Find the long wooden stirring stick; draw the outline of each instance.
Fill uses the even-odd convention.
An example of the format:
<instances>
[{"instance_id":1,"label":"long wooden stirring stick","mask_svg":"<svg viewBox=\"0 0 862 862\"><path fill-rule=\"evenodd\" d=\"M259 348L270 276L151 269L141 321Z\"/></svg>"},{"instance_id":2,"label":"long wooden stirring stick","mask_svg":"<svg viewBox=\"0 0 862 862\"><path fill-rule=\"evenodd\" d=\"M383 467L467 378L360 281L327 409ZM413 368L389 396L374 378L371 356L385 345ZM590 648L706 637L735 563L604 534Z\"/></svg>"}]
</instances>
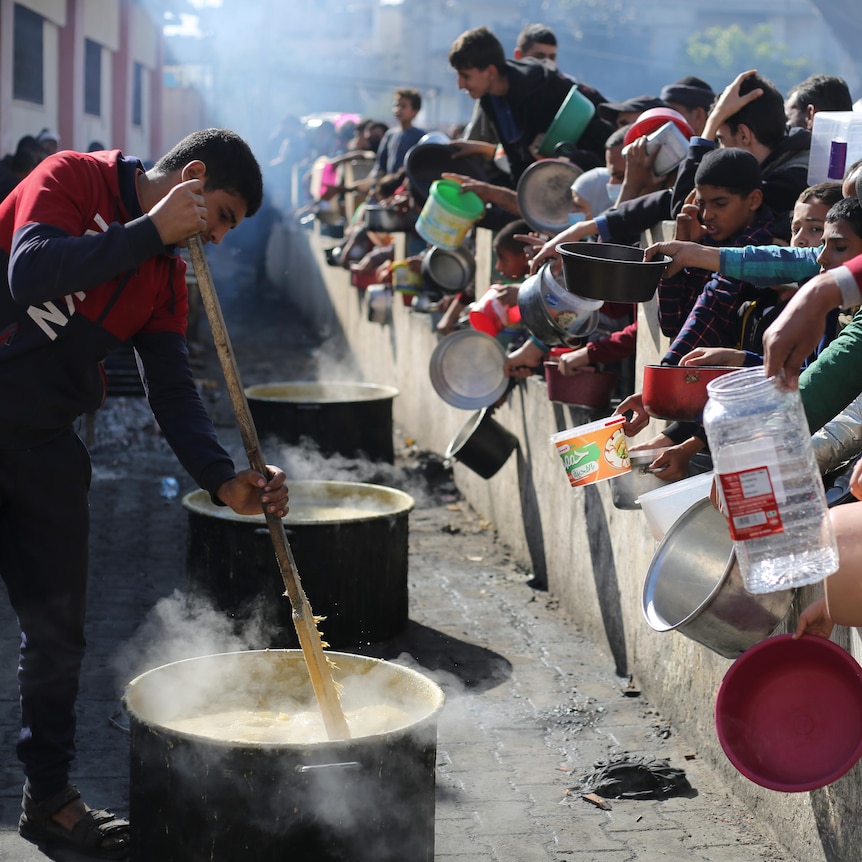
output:
<instances>
[{"instance_id":1,"label":"long wooden stirring stick","mask_svg":"<svg viewBox=\"0 0 862 862\"><path fill-rule=\"evenodd\" d=\"M313 688L321 710L325 726L330 739L348 739L350 734L310 605L304 592L294 558L280 517L275 513L264 511L279 567L292 610L292 616ZM266 476L266 466L260 450L259 441L242 384L218 298L200 237L194 236L187 241L201 296L249 462L251 468Z\"/></svg>"}]
</instances>

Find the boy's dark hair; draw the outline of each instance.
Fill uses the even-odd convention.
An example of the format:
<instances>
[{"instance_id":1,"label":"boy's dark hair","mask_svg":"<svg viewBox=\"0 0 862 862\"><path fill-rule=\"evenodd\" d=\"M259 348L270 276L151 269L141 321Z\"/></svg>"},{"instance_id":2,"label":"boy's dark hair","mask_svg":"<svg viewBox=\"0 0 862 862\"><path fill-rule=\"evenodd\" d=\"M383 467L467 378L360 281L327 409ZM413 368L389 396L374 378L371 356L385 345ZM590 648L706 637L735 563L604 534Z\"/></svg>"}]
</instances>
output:
<instances>
[{"instance_id":1,"label":"boy's dark hair","mask_svg":"<svg viewBox=\"0 0 862 862\"><path fill-rule=\"evenodd\" d=\"M536 43L556 46L558 43L555 35L549 27L540 23L533 23L524 27L517 37L516 48L523 52L527 52Z\"/></svg>"},{"instance_id":2,"label":"boy's dark hair","mask_svg":"<svg viewBox=\"0 0 862 862\"><path fill-rule=\"evenodd\" d=\"M831 207L843 199L842 190L842 184L839 182L823 182L808 187L798 196L797 203L808 203L813 201L818 202Z\"/></svg>"},{"instance_id":3,"label":"boy's dark hair","mask_svg":"<svg viewBox=\"0 0 862 862\"><path fill-rule=\"evenodd\" d=\"M395 91L395 95L397 99L405 98L409 99L414 110L418 112L421 108L421 104L422 102L420 93L416 89L410 88L400 88Z\"/></svg>"},{"instance_id":4,"label":"boy's dark hair","mask_svg":"<svg viewBox=\"0 0 862 862\"><path fill-rule=\"evenodd\" d=\"M485 27L478 27L464 32L454 41L450 49L448 58L451 67L458 71L472 68L483 70L492 65L502 74L506 68L506 58L503 46L494 34Z\"/></svg>"},{"instance_id":5,"label":"boy's dark hair","mask_svg":"<svg viewBox=\"0 0 862 862\"><path fill-rule=\"evenodd\" d=\"M525 246L522 241L514 239L515 234L528 234L531 229L526 221L522 219L518 219L504 225L496 234L493 240L493 245L494 249L503 248L517 253L525 250Z\"/></svg>"},{"instance_id":6,"label":"boy's dark hair","mask_svg":"<svg viewBox=\"0 0 862 862\"><path fill-rule=\"evenodd\" d=\"M852 111L853 103L847 82L842 78L823 74L816 74L795 85L788 94L788 100L794 97L798 107L804 110L810 105L814 107L816 111Z\"/></svg>"},{"instance_id":7,"label":"boy's dark hair","mask_svg":"<svg viewBox=\"0 0 862 862\"><path fill-rule=\"evenodd\" d=\"M743 124L750 128L760 143L771 149L777 147L786 134L786 116L784 106L784 98L772 82L760 75L752 75L742 80L739 89L740 95L744 95L758 88L764 89L762 95L745 105L726 121L732 134L736 135L739 125Z\"/></svg>"},{"instance_id":8,"label":"boy's dark hair","mask_svg":"<svg viewBox=\"0 0 862 862\"><path fill-rule=\"evenodd\" d=\"M825 223L834 223L839 221L843 221L850 225L857 237L862 238L862 203L856 198L843 198L830 208L825 218Z\"/></svg>"},{"instance_id":9,"label":"boy's dark hair","mask_svg":"<svg viewBox=\"0 0 862 862\"><path fill-rule=\"evenodd\" d=\"M200 160L206 165L206 179L204 185L205 190L223 190L240 196L247 205L246 217L254 215L261 206L263 197L263 182L260 167L249 146L240 136L230 130L212 128L193 132L178 143L155 163L153 170L162 175L180 170L191 161Z\"/></svg>"},{"instance_id":10,"label":"boy's dark hair","mask_svg":"<svg viewBox=\"0 0 862 862\"><path fill-rule=\"evenodd\" d=\"M762 174L756 158L749 152L740 148L718 148L705 153L694 176L695 186L707 185L725 189L729 193L745 198L755 190L762 188Z\"/></svg>"},{"instance_id":11,"label":"boy's dark hair","mask_svg":"<svg viewBox=\"0 0 862 862\"><path fill-rule=\"evenodd\" d=\"M609 136L605 142L604 149L607 150L623 145L627 128L623 127L618 129L617 129Z\"/></svg>"}]
</instances>

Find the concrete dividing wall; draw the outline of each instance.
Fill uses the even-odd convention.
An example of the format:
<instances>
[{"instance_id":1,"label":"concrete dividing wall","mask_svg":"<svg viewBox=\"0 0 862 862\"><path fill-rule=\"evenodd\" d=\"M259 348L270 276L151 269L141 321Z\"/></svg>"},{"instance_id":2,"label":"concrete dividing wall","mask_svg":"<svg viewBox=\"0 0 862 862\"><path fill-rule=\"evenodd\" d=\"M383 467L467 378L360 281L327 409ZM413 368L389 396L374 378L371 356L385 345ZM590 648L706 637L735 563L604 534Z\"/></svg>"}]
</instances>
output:
<instances>
[{"instance_id":1,"label":"concrete dividing wall","mask_svg":"<svg viewBox=\"0 0 862 862\"><path fill-rule=\"evenodd\" d=\"M858 766L840 781L814 793L782 794L764 790L741 776L727 760L718 743L713 718L714 695L731 662L678 633L656 633L644 622L640 594L655 545L642 512L615 509L608 482L573 490L549 441L550 434L601 417L548 400L542 379L520 381L506 403L493 416L518 437L520 447L492 479L486 480L455 462L456 484L474 508L492 522L517 559L557 597L578 628L607 649L608 657L622 677L632 675L653 706L687 737L699 757L710 762L788 849L788 858L803 860L858 860L862 854L862 774ZM336 242L307 232L285 234L283 259L292 261L290 284L298 305L309 312L309 324L319 332L343 334L344 343L363 380L396 386L400 393L394 404L395 423L423 448L441 453L472 413L448 406L434 391L428 375L429 358L438 341L429 316L404 307L396 294L391 325L369 323L363 294L350 285L348 272L323 263L323 249ZM638 356L640 381L642 365L655 359L662 347L652 305L641 307ZM862 645L855 632L841 631L836 638L859 657ZM797 609L805 606L815 591L808 589L798 599L787 625L794 626ZM314 261L314 272L299 272Z\"/></svg>"}]
</instances>

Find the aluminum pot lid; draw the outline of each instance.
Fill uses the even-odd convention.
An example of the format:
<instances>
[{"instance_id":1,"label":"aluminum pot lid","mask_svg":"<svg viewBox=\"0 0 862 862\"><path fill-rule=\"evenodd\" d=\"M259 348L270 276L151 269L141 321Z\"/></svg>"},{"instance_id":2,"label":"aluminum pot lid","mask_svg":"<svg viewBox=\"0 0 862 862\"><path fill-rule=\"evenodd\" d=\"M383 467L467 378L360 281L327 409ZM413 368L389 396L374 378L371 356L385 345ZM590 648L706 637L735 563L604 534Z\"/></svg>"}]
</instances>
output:
<instances>
[{"instance_id":1,"label":"aluminum pot lid","mask_svg":"<svg viewBox=\"0 0 862 862\"><path fill-rule=\"evenodd\" d=\"M545 233L557 234L569 225L569 214L572 210L571 185L582 172L580 168L565 159L544 159L533 163L524 171L517 185L517 201L522 215L533 230Z\"/></svg>"},{"instance_id":2,"label":"aluminum pot lid","mask_svg":"<svg viewBox=\"0 0 862 862\"><path fill-rule=\"evenodd\" d=\"M506 354L502 345L491 336L473 329L462 329L454 332L440 340L430 358L429 371L432 384L438 395L449 404L460 409L476 410L492 405L505 394L509 380L504 372Z\"/></svg>"}]
</instances>

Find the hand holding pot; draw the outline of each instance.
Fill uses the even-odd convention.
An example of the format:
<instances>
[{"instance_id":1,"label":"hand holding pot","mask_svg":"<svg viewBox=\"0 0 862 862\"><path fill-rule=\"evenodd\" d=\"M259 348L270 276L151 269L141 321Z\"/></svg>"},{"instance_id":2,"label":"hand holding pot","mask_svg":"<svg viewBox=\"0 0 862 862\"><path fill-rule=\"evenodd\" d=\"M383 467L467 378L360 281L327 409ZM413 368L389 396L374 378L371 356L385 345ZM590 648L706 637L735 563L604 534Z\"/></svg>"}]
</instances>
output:
<instances>
[{"instance_id":1,"label":"hand holding pot","mask_svg":"<svg viewBox=\"0 0 862 862\"><path fill-rule=\"evenodd\" d=\"M715 347L717 348L695 348L680 359L680 366L730 366L741 367L745 362L745 352L731 348Z\"/></svg>"},{"instance_id":2,"label":"hand holding pot","mask_svg":"<svg viewBox=\"0 0 862 862\"><path fill-rule=\"evenodd\" d=\"M675 240L651 244L644 251L644 261L651 261L663 255L672 258L665 272L665 277L671 277L685 268L699 268L713 272L720 271L720 248L704 246L699 243Z\"/></svg>"}]
</instances>

